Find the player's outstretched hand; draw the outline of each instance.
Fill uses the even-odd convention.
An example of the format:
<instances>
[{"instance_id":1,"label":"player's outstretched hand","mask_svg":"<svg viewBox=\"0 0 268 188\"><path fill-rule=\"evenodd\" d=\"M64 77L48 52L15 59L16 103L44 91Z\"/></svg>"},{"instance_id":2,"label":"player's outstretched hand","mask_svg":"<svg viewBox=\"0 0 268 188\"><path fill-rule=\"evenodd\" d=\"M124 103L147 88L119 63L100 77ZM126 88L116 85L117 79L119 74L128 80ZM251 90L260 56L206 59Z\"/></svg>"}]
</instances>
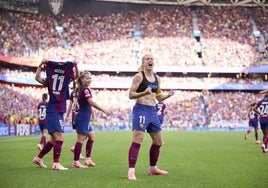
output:
<instances>
[{"instance_id":1,"label":"player's outstretched hand","mask_svg":"<svg viewBox=\"0 0 268 188\"><path fill-rule=\"evenodd\" d=\"M105 113L108 117L109 116L111 115L111 112L106 110Z\"/></svg>"},{"instance_id":2,"label":"player's outstretched hand","mask_svg":"<svg viewBox=\"0 0 268 188\"><path fill-rule=\"evenodd\" d=\"M40 68L49 61L47 59L43 59L39 65Z\"/></svg>"}]
</instances>

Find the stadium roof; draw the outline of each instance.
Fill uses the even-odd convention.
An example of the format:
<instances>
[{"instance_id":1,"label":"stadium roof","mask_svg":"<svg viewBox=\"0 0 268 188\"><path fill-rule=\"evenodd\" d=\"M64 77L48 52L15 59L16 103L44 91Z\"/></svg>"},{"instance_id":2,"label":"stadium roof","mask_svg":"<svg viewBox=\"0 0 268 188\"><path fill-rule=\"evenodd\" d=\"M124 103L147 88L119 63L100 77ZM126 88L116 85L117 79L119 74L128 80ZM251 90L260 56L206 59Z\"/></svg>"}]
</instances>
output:
<instances>
[{"instance_id":1,"label":"stadium roof","mask_svg":"<svg viewBox=\"0 0 268 188\"><path fill-rule=\"evenodd\" d=\"M95 0L97 1L116 2L131 3L150 4L154 4L171 5L175 5L194 6L236 6L255 7L268 7L268 0Z\"/></svg>"}]
</instances>

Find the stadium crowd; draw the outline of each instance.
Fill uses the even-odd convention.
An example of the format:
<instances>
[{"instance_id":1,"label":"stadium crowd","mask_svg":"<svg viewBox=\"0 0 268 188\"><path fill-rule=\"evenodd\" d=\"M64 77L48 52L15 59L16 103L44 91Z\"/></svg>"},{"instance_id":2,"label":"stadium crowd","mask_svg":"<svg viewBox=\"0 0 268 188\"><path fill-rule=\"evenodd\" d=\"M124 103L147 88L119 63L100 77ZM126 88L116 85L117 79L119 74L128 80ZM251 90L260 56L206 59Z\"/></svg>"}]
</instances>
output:
<instances>
[{"instance_id":1,"label":"stadium crowd","mask_svg":"<svg viewBox=\"0 0 268 188\"><path fill-rule=\"evenodd\" d=\"M0 12L0 55L8 57L25 57L39 62L43 58L62 60L76 58L80 65L109 65L114 67L121 65L137 65L140 58L140 53L149 52L154 55L157 65L168 67L173 66L201 66L226 67L245 67L258 66L263 59L267 58L268 42L268 25L263 11L259 8L233 7L197 7L193 9L189 7L177 7L146 9L138 13L134 11L113 13L104 15L68 15L60 14L56 16L15 12ZM240 91L207 91L203 92L182 90L177 92L172 99L167 100L168 112L164 126L174 127L183 126L187 127L204 125L217 126L237 125L247 120L245 107L250 103L260 98L259 94ZM29 86L17 86L13 84L0 83L1 96L0 121L13 124L20 122L36 122L36 106L40 98L39 94L45 92L44 88ZM114 113L109 117L104 116L99 112L95 112L94 125L114 126L119 125L130 125L130 117L133 104L128 98L126 89L96 89L93 84L94 98L112 111ZM234 84L264 84L262 79L243 78L238 74L236 78L224 77L214 77L210 75L206 77L173 77L163 76L163 85L193 82L196 86L201 83ZM193 36L193 16L192 11L196 12L198 18L197 25L201 32L201 39L203 54L203 64L201 64L196 53L196 40ZM128 80L124 83L130 83L131 77L127 76L120 77L102 73L93 75L94 83L110 83L110 81L122 83L122 80ZM6 68L1 68L0 73L5 75L19 77L34 78L34 73L29 71L13 70ZM253 36L253 27L251 17L262 34L259 39ZM262 53L256 45L257 39L264 44ZM135 31L141 31L141 36L135 36Z\"/></svg>"},{"instance_id":2,"label":"stadium crowd","mask_svg":"<svg viewBox=\"0 0 268 188\"><path fill-rule=\"evenodd\" d=\"M163 126L168 127L183 127L206 126L223 127L232 125L235 126L243 124L247 127L247 113L246 108L252 101L256 101L262 97L260 94L249 92L244 92L230 91L226 92L222 91L215 92L211 91L206 91L202 92L198 91L181 90L176 92L173 98L166 101L168 114L166 116L166 120ZM30 120L34 123L36 123L37 111L37 105L40 100L40 94L46 92L44 88L38 87L22 86L18 86L2 83L0 85L1 104L0 113L1 115L0 122L9 123L29 122ZM134 102L128 99L128 91L120 89L93 89L93 95L95 99L99 101L101 105L105 106L113 112L111 116L107 117L98 111L94 111L94 118L92 123L97 126L130 126L131 114L131 110ZM202 96L205 100L200 100Z\"/></svg>"},{"instance_id":3,"label":"stadium crowd","mask_svg":"<svg viewBox=\"0 0 268 188\"><path fill-rule=\"evenodd\" d=\"M7 56L20 57L29 57L38 61L43 58L56 58L65 59L74 56L78 59L81 64L113 65L131 65L137 63L141 51L149 51L159 60L159 64L167 66L174 65L178 65L195 66L200 65L196 52L196 42L193 36L192 11L190 7L172 7L163 9L158 8L143 10L139 13L131 11L115 13L104 15L66 15L62 14L55 17L48 15L35 14L12 12L5 14L1 13L1 26L0 31L2 36L0 41L1 53ZM203 65L226 67L241 67L258 66L260 61L267 56L267 26L264 13L262 9L256 8L248 9L244 7L197 7L195 10L198 16L198 27L201 32L201 40L203 52ZM251 15L261 33L261 39L254 38L253 33L253 27L250 20ZM256 40L262 40L264 44L262 52L258 51L258 46L256 46ZM137 30L141 32L141 37L134 37L133 34ZM57 32L56 27L63 29Z\"/></svg>"},{"instance_id":4,"label":"stadium crowd","mask_svg":"<svg viewBox=\"0 0 268 188\"><path fill-rule=\"evenodd\" d=\"M217 76L217 77L210 74L206 76L201 76L197 77L184 75L185 76L162 76L162 85L166 88L179 83L182 84L187 84L191 83L195 85L204 84L219 84L217 85L226 84L250 84L261 85L266 83L267 81L260 77L258 78L251 78L250 75L246 75L242 73L238 73L235 78L233 77L221 77ZM119 86L121 82L122 83L130 83L131 81L131 76L126 76L128 75L123 76L113 75L106 73L97 73L92 75L92 79L93 79L95 83L93 83L92 87L101 87L102 85L109 86L113 86L114 82L118 83ZM12 68L1 67L0 70L0 74L7 75L5 76L24 78L29 78L33 79L35 74L35 72L27 70ZM127 85L123 85L123 86L127 86L126 89L129 85L128 84Z\"/></svg>"}]
</instances>

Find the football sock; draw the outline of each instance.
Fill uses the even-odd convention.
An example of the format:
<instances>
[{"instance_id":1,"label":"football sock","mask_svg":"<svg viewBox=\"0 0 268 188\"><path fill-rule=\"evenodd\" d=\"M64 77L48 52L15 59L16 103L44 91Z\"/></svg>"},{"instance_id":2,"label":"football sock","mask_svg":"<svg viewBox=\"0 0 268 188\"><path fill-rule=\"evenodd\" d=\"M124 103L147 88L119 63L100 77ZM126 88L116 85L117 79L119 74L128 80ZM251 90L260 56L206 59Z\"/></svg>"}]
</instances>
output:
<instances>
[{"instance_id":1,"label":"football sock","mask_svg":"<svg viewBox=\"0 0 268 188\"><path fill-rule=\"evenodd\" d=\"M86 145L86 157L90 157L91 155L92 148L94 141L93 140L89 140L88 138Z\"/></svg>"},{"instance_id":2,"label":"football sock","mask_svg":"<svg viewBox=\"0 0 268 188\"><path fill-rule=\"evenodd\" d=\"M156 169L158 167L156 166L150 166L150 170L152 171Z\"/></svg>"},{"instance_id":3,"label":"football sock","mask_svg":"<svg viewBox=\"0 0 268 188\"><path fill-rule=\"evenodd\" d=\"M255 132L255 138L257 142L258 139L258 132Z\"/></svg>"},{"instance_id":4,"label":"football sock","mask_svg":"<svg viewBox=\"0 0 268 188\"><path fill-rule=\"evenodd\" d=\"M53 152L53 159L54 163L59 163L59 161L61 153L63 141L56 140L54 145Z\"/></svg>"},{"instance_id":5,"label":"football sock","mask_svg":"<svg viewBox=\"0 0 268 188\"><path fill-rule=\"evenodd\" d=\"M39 152L38 157L41 158L45 155L53 148L53 145L49 140L44 146L42 150Z\"/></svg>"},{"instance_id":6,"label":"football sock","mask_svg":"<svg viewBox=\"0 0 268 188\"><path fill-rule=\"evenodd\" d=\"M44 135L41 137L40 144L41 144L45 145L46 141L46 137Z\"/></svg>"},{"instance_id":7,"label":"football sock","mask_svg":"<svg viewBox=\"0 0 268 188\"><path fill-rule=\"evenodd\" d=\"M160 151L160 147L162 147L154 144L152 144L150 150L149 157L150 155L150 166L156 166L158 159Z\"/></svg>"},{"instance_id":8,"label":"football sock","mask_svg":"<svg viewBox=\"0 0 268 188\"><path fill-rule=\"evenodd\" d=\"M264 136L263 141L263 142L265 146L265 148L267 148L268 140L268 136Z\"/></svg>"},{"instance_id":9,"label":"football sock","mask_svg":"<svg viewBox=\"0 0 268 188\"><path fill-rule=\"evenodd\" d=\"M140 144L133 142L132 143L129 149L128 158L128 162L129 168L135 168L136 162L138 157L140 146Z\"/></svg>"},{"instance_id":10,"label":"football sock","mask_svg":"<svg viewBox=\"0 0 268 188\"><path fill-rule=\"evenodd\" d=\"M74 149L74 161L79 161L80 155L82 148L82 143L78 142L76 142Z\"/></svg>"},{"instance_id":11,"label":"football sock","mask_svg":"<svg viewBox=\"0 0 268 188\"><path fill-rule=\"evenodd\" d=\"M130 173L135 172L135 168L129 168L128 173Z\"/></svg>"}]
</instances>

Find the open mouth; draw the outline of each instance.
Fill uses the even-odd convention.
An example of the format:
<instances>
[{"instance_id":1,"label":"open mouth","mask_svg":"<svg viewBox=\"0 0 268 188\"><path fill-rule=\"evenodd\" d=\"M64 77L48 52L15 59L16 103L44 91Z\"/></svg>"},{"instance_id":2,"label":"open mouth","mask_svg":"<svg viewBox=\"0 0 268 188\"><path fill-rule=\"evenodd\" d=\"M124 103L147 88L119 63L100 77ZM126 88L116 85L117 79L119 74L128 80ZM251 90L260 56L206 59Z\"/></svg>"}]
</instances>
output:
<instances>
[{"instance_id":1,"label":"open mouth","mask_svg":"<svg viewBox=\"0 0 268 188\"><path fill-rule=\"evenodd\" d=\"M149 63L148 66L151 67L154 65L151 63Z\"/></svg>"}]
</instances>

